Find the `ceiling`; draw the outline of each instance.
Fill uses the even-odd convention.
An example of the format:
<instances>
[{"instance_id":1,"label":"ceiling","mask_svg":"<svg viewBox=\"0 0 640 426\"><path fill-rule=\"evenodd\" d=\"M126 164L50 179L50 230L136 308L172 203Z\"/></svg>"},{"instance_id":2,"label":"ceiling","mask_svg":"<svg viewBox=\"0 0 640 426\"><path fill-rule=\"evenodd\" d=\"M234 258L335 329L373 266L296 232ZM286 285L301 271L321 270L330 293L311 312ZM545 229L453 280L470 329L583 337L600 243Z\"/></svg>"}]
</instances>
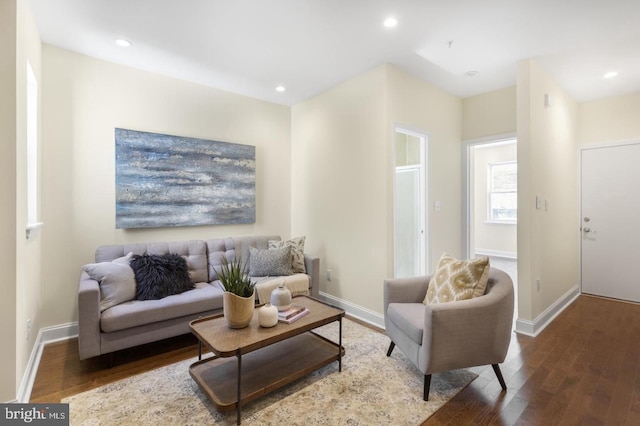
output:
<instances>
[{"instance_id":1,"label":"ceiling","mask_svg":"<svg viewBox=\"0 0 640 426\"><path fill-rule=\"evenodd\" d=\"M640 0L246 0L29 0L43 42L94 57L281 104L293 105L384 63L390 63L448 92L463 98L516 84L516 62L535 58L575 100L579 102L640 91ZM394 29L381 25L387 16L395 16L399 24ZM132 45L124 49L113 42L118 36L131 41ZM617 77L605 80L602 75L611 70L619 72ZM279 84L287 87L283 93L274 90Z\"/></svg>"}]
</instances>

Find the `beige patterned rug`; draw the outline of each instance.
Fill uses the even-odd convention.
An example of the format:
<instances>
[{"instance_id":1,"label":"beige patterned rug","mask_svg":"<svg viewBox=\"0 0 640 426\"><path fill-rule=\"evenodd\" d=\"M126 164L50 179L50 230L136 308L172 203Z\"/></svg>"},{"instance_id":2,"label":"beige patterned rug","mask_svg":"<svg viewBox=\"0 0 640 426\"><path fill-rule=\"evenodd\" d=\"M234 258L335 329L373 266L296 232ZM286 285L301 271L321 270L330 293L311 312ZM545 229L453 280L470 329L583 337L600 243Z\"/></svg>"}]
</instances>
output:
<instances>
[{"instance_id":1,"label":"beige patterned rug","mask_svg":"<svg viewBox=\"0 0 640 426\"><path fill-rule=\"evenodd\" d=\"M389 341L386 336L346 319L343 322L343 343L346 349L342 372L337 372L337 362L329 365L306 377L243 407L242 425L419 425L478 376L468 370L460 370L434 375L431 382L430 401L422 401L423 376L404 356L397 347L390 358L385 356ZM235 412L221 413L216 410L189 375L188 368L195 358L135 376L64 399L70 406L70 425L233 425L237 421ZM320 334L337 341L338 327L336 322L318 329Z\"/></svg>"}]
</instances>

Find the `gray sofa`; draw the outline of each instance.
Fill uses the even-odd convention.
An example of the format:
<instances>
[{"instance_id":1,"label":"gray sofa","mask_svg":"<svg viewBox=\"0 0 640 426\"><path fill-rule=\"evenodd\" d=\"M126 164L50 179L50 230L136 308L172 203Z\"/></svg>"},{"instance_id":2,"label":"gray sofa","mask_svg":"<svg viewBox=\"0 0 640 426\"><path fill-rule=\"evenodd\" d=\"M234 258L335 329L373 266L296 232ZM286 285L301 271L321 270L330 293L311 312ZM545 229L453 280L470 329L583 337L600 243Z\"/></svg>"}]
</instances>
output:
<instances>
[{"instance_id":1,"label":"gray sofa","mask_svg":"<svg viewBox=\"0 0 640 426\"><path fill-rule=\"evenodd\" d=\"M78 337L80 360L183 334L189 333L189 322L197 318L222 312L223 290L217 281L217 271L224 257L232 261L239 252L244 260L249 258L249 248L268 249L268 240L280 240L280 236L256 236L203 240L107 245L98 247L95 254L95 262L110 262L129 254L162 254L175 253L187 259L191 281L195 284L195 289L156 300L131 300L108 308L101 312L100 305L100 283L90 277L84 269L81 273L78 291L78 321L79 333ZM309 295L318 297L319 259L305 254L304 259L309 285Z\"/></svg>"}]
</instances>

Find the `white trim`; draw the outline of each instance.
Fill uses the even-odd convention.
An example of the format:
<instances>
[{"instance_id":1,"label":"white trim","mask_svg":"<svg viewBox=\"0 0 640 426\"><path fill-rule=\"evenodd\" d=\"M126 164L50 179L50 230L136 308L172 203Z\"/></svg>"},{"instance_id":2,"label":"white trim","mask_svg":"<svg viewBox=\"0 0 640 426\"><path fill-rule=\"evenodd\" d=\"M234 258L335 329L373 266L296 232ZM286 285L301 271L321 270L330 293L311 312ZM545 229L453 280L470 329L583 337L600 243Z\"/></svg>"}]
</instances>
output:
<instances>
[{"instance_id":1,"label":"white trim","mask_svg":"<svg viewBox=\"0 0 640 426\"><path fill-rule=\"evenodd\" d=\"M336 297L327 293L321 292L319 294L319 298L325 302L344 310L348 314L353 317L380 328L384 329L384 316L374 311Z\"/></svg>"},{"instance_id":2,"label":"white trim","mask_svg":"<svg viewBox=\"0 0 640 426\"><path fill-rule=\"evenodd\" d=\"M479 248L475 248L473 252L477 255L490 256L505 258L510 259L517 259L517 252L510 252Z\"/></svg>"},{"instance_id":3,"label":"white trim","mask_svg":"<svg viewBox=\"0 0 640 426\"><path fill-rule=\"evenodd\" d=\"M20 403L28 403L29 401L44 347L46 344L58 341L66 340L78 336L78 324L75 322L40 329L37 336L19 388L16 399Z\"/></svg>"},{"instance_id":4,"label":"white trim","mask_svg":"<svg viewBox=\"0 0 640 426\"><path fill-rule=\"evenodd\" d=\"M520 319L516 320L516 333L525 335L535 337L543 331L558 315L579 297L580 293L580 289L578 284L577 284L539 315L532 321Z\"/></svg>"}]
</instances>

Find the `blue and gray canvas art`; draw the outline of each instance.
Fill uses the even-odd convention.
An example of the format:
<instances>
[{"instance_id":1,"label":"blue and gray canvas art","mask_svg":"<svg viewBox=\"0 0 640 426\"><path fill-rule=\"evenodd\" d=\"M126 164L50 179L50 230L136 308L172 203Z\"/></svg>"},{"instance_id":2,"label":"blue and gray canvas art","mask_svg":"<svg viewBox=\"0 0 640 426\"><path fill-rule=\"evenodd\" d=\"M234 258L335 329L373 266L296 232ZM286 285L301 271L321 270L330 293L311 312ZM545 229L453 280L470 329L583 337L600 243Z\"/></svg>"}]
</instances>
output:
<instances>
[{"instance_id":1,"label":"blue and gray canvas art","mask_svg":"<svg viewBox=\"0 0 640 426\"><path fill-rule=\"evenodd\" d=\"M253 146L115 128L116 152L116 229L229 224L255 223L255 150Z\"/></svg>"}]
</instances>

